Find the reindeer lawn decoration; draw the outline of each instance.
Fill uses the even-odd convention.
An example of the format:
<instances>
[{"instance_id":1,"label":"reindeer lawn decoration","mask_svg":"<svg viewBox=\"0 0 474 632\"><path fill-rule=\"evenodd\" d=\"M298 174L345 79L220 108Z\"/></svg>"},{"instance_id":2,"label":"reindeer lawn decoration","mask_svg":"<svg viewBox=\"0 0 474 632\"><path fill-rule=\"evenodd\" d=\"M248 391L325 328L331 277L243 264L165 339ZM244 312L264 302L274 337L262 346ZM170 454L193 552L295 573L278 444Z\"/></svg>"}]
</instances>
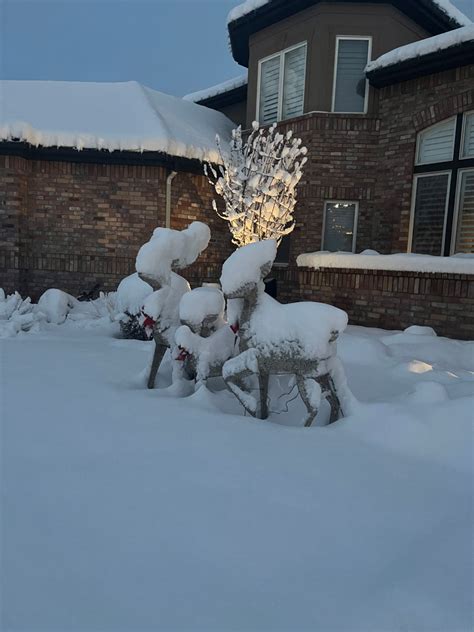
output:
<instances>
[{"instance_id":1,"label":"reindeer lawn decoration","mask_svg":"<svg viewBox=\"0 0 474 632\"><path fill-rule=\"evenodd\" d=\"M207 225L200 222L193 222L184 230L180 231L164 228L156 228L149 242L141 247L136 260L136 268L140 278L147 282L155 291L146 300L143 307L144 327L152 330L155 348L147 384L150 389L154 388L157 373L167 349L173 348L176 329L180 326L179 315L179 304L183 295L191 290L187 280L173 272L191 265L206 248L210 239L210 231Z\"/></svg>"},{"instance_id":2,"label":"reindeer lawn decoration","mask_svg":"<svg viewBox=\"0 0 474 632\"><path fill-rule=\"evenodd\" d=\"M340 309L324 304L309 302L282 304L264 293L263 280L270 271L276 254L276 240L265 240L242 247L232 254L224 264L221 279L222 288L227 299L232 303L239 299L238 317L239 321L240 354L223 365L223 377L228 387L249 414L262 419L268 418L268 386L270 374L295 374L297 388L307 410L304 426L310 426L317 414L322 395L326 397L331 407L330 423L343 415L337 385L343 385L336 353L335 341L347 325L347 314ZM259 386L259 399L254 397L246 384L246 378L257 375Z\"/></svg>"},{"instance_id":3,"label":"reindeer lawn decoration","mask_svg":"<svg viewBox=\"0 0 474 632\"><path fill-rule=\"evenodd\" d=\"M233 355L236 344L236 334L228 325L224 318L225 304L223 293L217 287L199 287L184 295L181 300L179 308L181 326L176 330L175 341L179 351L177 359L183 363L183 371L187 379L195 380L197 384L207 383L208 378L221 377L224 362Z\"/></svg>"}]
</instances>

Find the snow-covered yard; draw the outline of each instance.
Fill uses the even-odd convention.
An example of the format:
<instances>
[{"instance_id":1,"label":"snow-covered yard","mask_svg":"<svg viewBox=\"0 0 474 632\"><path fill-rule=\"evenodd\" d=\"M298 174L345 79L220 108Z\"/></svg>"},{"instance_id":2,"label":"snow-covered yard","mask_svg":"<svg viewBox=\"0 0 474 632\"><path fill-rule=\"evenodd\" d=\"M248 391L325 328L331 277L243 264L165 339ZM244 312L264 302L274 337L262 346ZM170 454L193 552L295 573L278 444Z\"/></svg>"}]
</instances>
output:
<instances>
[{"instance_id":1,"label":"snow-covered yard","mask_svg":"<svg viewBox=\"0 0 474 632\"><path fill-rule=\"evenodd\" d=\"M462 631L472 630L472 467L474 391L474 345L413 333L400 334L351 327L338 344L352 390L360 402L353 415L328 427L299 428L290 426L303 412L297 399L289 403L289 412L273 413L266 422L244 418L230 392L200 391L182 400L144 389L138 376L147 361L151 343L115 339L114 324L81 329L80 323L68 323L0 341L2 439L1 576L4 630L227 630ZM284 410L283 400L272 401L271 410Z\"/></svg>"}]
</instances>

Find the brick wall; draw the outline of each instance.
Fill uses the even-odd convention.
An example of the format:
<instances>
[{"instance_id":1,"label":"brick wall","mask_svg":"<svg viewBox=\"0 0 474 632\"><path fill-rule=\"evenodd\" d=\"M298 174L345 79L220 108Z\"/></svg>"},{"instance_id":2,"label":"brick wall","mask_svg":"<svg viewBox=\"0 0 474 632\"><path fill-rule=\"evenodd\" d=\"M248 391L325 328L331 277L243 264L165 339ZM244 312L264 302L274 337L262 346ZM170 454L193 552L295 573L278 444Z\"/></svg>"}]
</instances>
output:
<instances>
[{"instance_id":1,"label":"brick wall","mask_svg":"<svg viewBox=\"0 0 474 632\"><path fill-rule=\"evenodd\" d=\"M134 270L134 260L139 247L148 239L155 227L164 225L167 170L162 167L80 163L32 160L0 155L0 285L9 291L17 289L35 299L48 287L58 287L75 294L100 282L105 290L114 289L122 277ZM212 234L211 245L201 258L203 262L219 262L230 252L230 239L227 227L211 208L212 190L205 177L180 171L172 182L171 227L181 229L196 219L209 223Z\"/></svg>"},{"instance_id":2,"label":"brick wall","mask_svg":"<svg viewBox=\"0 0 474 632\"><path fill-rule=\"evenodd\" d=\"M411 325L423 325L433 327L439 335L462 339L474 339L474 275L382 271L341 269L314 269L292 267L285 269L276 269L271 272L278 280L278 299L284 302L311 300L332 304L345 310L349 315L350 323L387 329L403 329Z\"/></svg>"}]
</instances>

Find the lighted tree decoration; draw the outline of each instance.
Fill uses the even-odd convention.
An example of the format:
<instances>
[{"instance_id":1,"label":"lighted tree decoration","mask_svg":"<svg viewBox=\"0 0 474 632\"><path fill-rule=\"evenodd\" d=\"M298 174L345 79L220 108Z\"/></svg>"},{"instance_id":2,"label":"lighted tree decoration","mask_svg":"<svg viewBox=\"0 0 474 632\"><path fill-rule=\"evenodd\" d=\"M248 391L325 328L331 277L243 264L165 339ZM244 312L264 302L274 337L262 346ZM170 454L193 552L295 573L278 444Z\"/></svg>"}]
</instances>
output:
<instances>
[{"instance_id":1,"label":"lighted tree decoration","mask_svg":"<svg viewBox=\"0 0 474 632\"><path fill-rule=\"evenodd\" d=\"M302 169L307 160L306 156L307 150L302 144L301 139L293 138L292 130L284 134L277 132L275 123L267 131L254 121L252 131L247 139L243 140L241 127L233 130L229 153L223 151L218 136L217 141L221 157L222 164L216 167L205 165L205 172L216 191L224 200L225 208L221 214L214 199L213 207L220 217L228 222L232 237L232 242L238 247L266 239L275 239L278 245L282 238L293 230L295 224L293 214L296 202L296 188L302 176Z\"/></svg>"}]
</instances>

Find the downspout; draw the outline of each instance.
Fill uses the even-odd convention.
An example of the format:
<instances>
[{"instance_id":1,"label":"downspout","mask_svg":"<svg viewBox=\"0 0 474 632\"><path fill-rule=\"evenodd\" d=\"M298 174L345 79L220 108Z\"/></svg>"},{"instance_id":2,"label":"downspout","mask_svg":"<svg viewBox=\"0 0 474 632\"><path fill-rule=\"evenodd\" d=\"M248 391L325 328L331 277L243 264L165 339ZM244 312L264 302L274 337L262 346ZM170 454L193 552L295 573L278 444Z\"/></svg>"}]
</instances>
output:
<instances>
[{"instance_id":1,"label":"downspout","mask_svg":"<svg viewBox=\"0 0 474 632\"><path fill-rule=\"evenodd\" d=\"M178 173L175 171L171 171L167 177L166 182L166 204L165 227L170 229L171 225L171 188L172 182L175 177Z\"/></svg>"}]
</instances>

